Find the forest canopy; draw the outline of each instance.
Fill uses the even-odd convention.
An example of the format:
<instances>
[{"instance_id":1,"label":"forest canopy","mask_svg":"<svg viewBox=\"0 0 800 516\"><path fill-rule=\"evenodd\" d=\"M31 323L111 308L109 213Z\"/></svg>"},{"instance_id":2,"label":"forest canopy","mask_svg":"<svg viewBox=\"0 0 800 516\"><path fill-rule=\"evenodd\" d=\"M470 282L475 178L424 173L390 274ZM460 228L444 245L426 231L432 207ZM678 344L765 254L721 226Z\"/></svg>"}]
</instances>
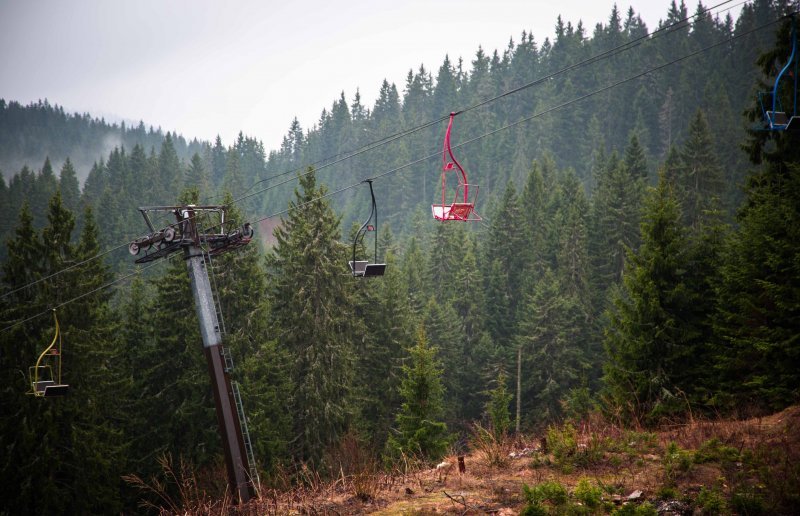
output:
<instances>
[{"instance_id":1,"label":"forest canopy","mask_svg":"<svg viewBox=\"0 0 800 516\"><path fill-rule=\"evenodd\" d=\"M138 205L225 204L233 221L254 223L258 237L248 246L214 259L215 293L222 316L259 469L266 480L281 469L302 464L336 475L345 444L352 441L387 463L407 454L437 460L479 421L499 433L535 431L552 422L600 411L636 425L653 425L691 413L751 414L779 409L798 401L799 255L800 139L797 132L764 131L755 92L768 88L790 53L791 35L787 2L761 0L745 5L736 21L699 4L693 13L673 0L659 28L647 28L635 11L613 8L607 20L590 28L558 18L552 41L524 32L505 48L410 71L403 86L383 82L374 107L341 94L310 129L292 121L280 148L267 151L259 140L240 133L233 143L188 141L174 133L113 125L42 102L26 106L0 99L0 166L11 179L0 179L0 351L2 384L0 438L9 452L0 460L0 498L9 513L118 512L135 507L136 496L120 477L156 473L163 453L183 458L199 470L212 471L221 465L221 448L185 263L164 259L149 267L135 267L126 245L147 231ZM453 151L479 189L480 223L436 223L429 210L442 196L440 151L448 114L455 111ZM62 324L64 373L72 395L49 404L30 396L26 373L53 333L49 310L56 307ZM388 268L381 278L355 279L348 268L356 229L370 213L370 198L361 181L372 178L378 202L377 255ZM372 259L372 239L355 249L360 259ZM31 456L48 464L51 473L43 480ZM109 136L116 138L110 150L94 145Z\"/></svg>"}]
</instances>

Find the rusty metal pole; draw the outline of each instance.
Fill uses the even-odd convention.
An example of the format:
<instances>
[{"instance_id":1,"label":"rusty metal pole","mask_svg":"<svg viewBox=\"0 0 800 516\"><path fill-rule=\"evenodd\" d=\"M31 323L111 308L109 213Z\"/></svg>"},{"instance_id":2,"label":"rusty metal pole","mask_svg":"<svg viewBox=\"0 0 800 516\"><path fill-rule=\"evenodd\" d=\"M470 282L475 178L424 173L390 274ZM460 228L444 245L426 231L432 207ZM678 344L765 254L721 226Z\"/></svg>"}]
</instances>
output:
<instances>
[{"instance_id":1,"label":"rusty metal pole","mask_svg":"<svg viewBox=\"0 0 800 516\"><path fill-rule=\"evenodd\" d=\"M190 235L194 244L184 247L184 254L189 272L194 300L214 395L217 416L224 452L229 485L232 492L238 495L240 503L247 503L255 494L249 475L245 449L239 421L234 402L230 379L226 373L220 327L216 311L210 282L203 255L203 250L200 248L193 213L189 212L184 214L185 234Z\"/></svg>"}]
</instances>

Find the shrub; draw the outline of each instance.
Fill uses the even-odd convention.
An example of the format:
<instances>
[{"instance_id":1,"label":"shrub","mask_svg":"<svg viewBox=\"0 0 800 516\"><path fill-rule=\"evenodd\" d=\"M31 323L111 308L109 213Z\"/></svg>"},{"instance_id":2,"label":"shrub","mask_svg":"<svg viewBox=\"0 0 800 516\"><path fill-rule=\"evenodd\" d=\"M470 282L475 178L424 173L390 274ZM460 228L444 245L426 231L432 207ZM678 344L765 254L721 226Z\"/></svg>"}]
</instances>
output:
<instances>
[{"instance_id":1,"label":"shrub","mask_svg":"<svg viewBox=\"0 0 800 516\"><path fill-rule=\"evenodd\" d=\"M590 509L595 509L601 506L602 502L602 489L599 487L591 484L589 480L585 478L581 478L576 486L574 493L575 498L585 506Z\"/></svg>"},{"instance_id":2,"label":"shrub","mask_svg":"<svg viewBox=\"0 0 800 516\"><path fill-rule=\"evenodd\" d=\"M602 439L593 434L587 445L579 445L576 430L569 422L560 427L552 426L547 429L547 442L555 463L564 473L569 473L576 467L586 467L598 463L602 458L607 445Z\"/></svg>"},{"instance_id":3,"label":"shrub","mask_svg":"<svg viewBox=\"0 0 800 516\"><path fill-rule=\"evenodd\" d=\"M484 428L477 422L474 426L472 436L470 440L471 447L485 457L487 465L495 467L504 467L508 465L510 445L508 440L503 433L498 436L492 431Z\"/></svg>"},{"instance_id":4,"label":"shrub","mask_svg":"<svg viewBox=\"0 0 800 516\"><path fill-rule=\"evenodd\" d=\"M671 485L683 474L691 470L693 461L691 452L679 448L674 441L669 443L665 452L663 461L666 484Z\"/></svg>"},{"instance_id":5,"label":"shrub","mask_svg":"<svg viewBox=\"0 0 800 516\"><path fill-rule=\"evenodd\" d=\"M532 488L523 484L523 492L526 502L526 506L520 514L526 516L534 516L542 514L548 514L548 507L555 509L557 513L566 508L568 501L568 494L566 489L558 482L545 482Z\"/></svg>"},{"instance_id":6,"label":"shrub","mask_svg":"<svg viewBox=\"0 0 800 516\"><path fill-rule=\"evenodd\" d=\"M649 502L645 502L640 505L626 504L612 512L612 516L658 516L657 510Z\"/></svg>"},{"instance_id":7,"label":"shrub","mask_svg":"<svg viewBox=\"0 0 800 516\"><path fill-rule=\"evenodd\" d=\"M701 487L697 497L697 507L701 509L704 515L718 515L727 513L727 507L722 493L717 488L707 489L705 487Z\"/></svg>"},{"instance_id":8,"label":"shrub","mask_svg":"<svg viewBox=\"0 0 800 516\"><path fill-rule=\"evenodd\" d=\"M734 513L751 516L767 514L763 498L759 494L748 489L748 490L734 492L731 498L731 507Z\"/></svg>"},{"instance_id":9,"label":"shrub","mask_svg":"<svg viewBox=\"0 0 800 516\"><path fill-rule=\"evenodd\" d=\"M712 462L729 463L741 460L740 452L735 448L722 444L718 438L712 438L702 444L694 454L694 462L698 464Z\"/></svg>"}]
</instances>

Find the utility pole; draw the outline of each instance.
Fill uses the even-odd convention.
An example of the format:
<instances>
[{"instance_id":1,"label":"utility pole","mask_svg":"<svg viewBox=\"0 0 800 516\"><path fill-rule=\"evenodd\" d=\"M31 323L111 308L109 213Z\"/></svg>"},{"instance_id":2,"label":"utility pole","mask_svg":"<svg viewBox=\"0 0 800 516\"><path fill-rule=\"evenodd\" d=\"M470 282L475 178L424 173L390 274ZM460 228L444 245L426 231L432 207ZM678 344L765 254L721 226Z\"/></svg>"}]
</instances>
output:
<instances>
[{"instance_id":1,"label":"utility pole","mask_svg":"<svg viewBox=\"0 0 800 516\"><path fill-rule=\"evenodd\" d=\"M164 257L182 249L190 277L192 291L215 401L219 430L222 440L229 486L241 503L246 503L256 494L248 466L249 462L239 417L244 415L242 409L238 413L222 343L222 333L206 263L206 255L240 247L249 243L253 233L248 224L229 233L224 232L224 206L194 206L139 208L152 233L131 243L128 250L135 255L145 248L145 256L136 260L138 264ZM198 230L197 222L198 214L205 212L220 213L219 233L203 233ZM156 231L147 215L148 211L169 211L175 214L178 223ZM207 250L200 246L206 244Z\"/></svg>"}]
</instances>

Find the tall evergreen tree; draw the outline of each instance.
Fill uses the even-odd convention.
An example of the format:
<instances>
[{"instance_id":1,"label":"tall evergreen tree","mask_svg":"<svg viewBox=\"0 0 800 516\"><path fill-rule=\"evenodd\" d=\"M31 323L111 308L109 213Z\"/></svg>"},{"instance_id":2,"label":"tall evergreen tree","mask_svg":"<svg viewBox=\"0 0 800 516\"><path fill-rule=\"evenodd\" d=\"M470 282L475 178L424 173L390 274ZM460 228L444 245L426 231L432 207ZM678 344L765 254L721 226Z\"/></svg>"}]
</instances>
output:
<instances>
[{"instance_id":1,"label":"tall evergreen tree","mask_svg":"<svg viewBox=\"0 0 800 516\"><path fill-rule=\"evenodd\" d=\"M75 213L79 209L80 191L79 186L74 167L68 157L60 171L59 186L61 193L63 202L66 208Z\"/></svg>"},{"instance_id":2,"label":"tall evergreen tree","mask_svg":"<svg viewBox=\"0 0 800 516\"><path fill-rule=\"evenodd\" d=\"M597 184L591 209L591 230L590 253L592 258L595 299L595 308L598 313L604 310L610 286L620 283L625 265L625 254L629 248L634 250L638 247L640 211L644 185L644 180L631 163L630 170L618 158L613 152L606 162L599 166Z\"/></svg>"},{"instance_id":3,"label":"tall evergreen tree","mask_svg":"<svg viewBox=\"0 0 800 516\"><path fill-rule=\"evenodd\" d=\"M96 289L109 279L107 267L94 260L72 271L10 293L2 302L3 319L10 322L33 317L29 322L21 322L0 336L2 370L11 373L4 381L3 412L13 416L0 423L0 434L6 453L0 467L4 510L21 514L69 513L94 513L121 509L120 485L124 444L115 425L121 415L114 406L114 375L109 367L113 325L108 303L111 294ZM30 215L23 209L16 239L9 244L9 259L4 266L4 287L10 288L53 273L97 253L96 227L90 213L86 217L86 224L77 248L70 241L75 218L64 208L58 191L49 203L48 224L43 230L40 240L32 229ZM52 338L55 330L52 320L39 318L43 308L59 307L62 337L62 381L70 386L71 396L55 399L25 396L31 389L23 369L33 365Z\"/></svg>"},{"instance_id":4,"label":"tall evergreen tree","mask_svg":"<svg viewBox=\"0 0 800 516\"><path fill-rule=\"evenodd\" d=\"M585 351L581 346L581 328L585 326L585 313L580 298L566 289L562 280L548 269L534 289L527 297L520 322L520 327L515 339L522 358L522 409L528 422L538 424L553 420L561 415L560 402L571 388L577 386L578 381L587 368Z\"/></svg>"},{"instance_id":5,"label":"tall evergreen tree","mask_svg":"<svg viewBox=\"0 0 800 516\"><path fill-rule=\"evenodd\" d=\"M750 174L745 185L745 202L738 214L738 226L725 253L721 273L719 331L724 341L718 355L724 386L719 400L725 402L744 402L757 406L775 409L797 401L800 394L800 376L795 366L800 350L796 339L800 329L799 307L800 277L797 266L800 253L797 219L800 196L799 170L800 156L800 134L788 131L780 132L754 130L750 132L746 147L753 162L762 166ZM790 53L791 20L787 19L779 28L777 44L760 58L758 63L766 77L772 76ZM750 112L751 119L761 115L757 103ZM791 105L791 98L785 98L785 105Z\"/></svg>"},{"instance_id":6,"label":"tall evergreen tree","mask_svg":"<svg viewBox=\"0 0 800 516\"><path fill-rule=\"evenodd\" d=\"M327 446L336 441L346 429L351 412L350 391L353 379L352 325L350 309L353 303L342 269L347 260L346 247L340 243L339 220L323 197L327 191L325 187L317 187L315 174L312 169L300 178L300 184L290 205L288 216L274 232L277 243L268 257L269 295L275 334L279 343L293 358L291 377L294 390L291 400L291 412L294 417L294 455L299 460L320 464Z\"/></svg>"},{"instance_id":7,"label":"tall evergreen tree","mask_svg":"<svg viewBox=\"0 0 800 516\"><path fill-rule=\"evenodd\" d=\"M422 459L436 460L443 456L449 443L446 424L442 422L444 389L441 380L442 371L436 356L436 348L429 347L424 329L421 325L418 331L415 346L410 349L410 363L403 365L403 379L400 386L400 394L403 400L402 406L396 417L396 426L395 433L389 437L388 450L390 457L398 457L402 454Z\"/></svg>"},{"instance_id":8,"label":"tall evergreen tree","mask_svg":"<svg viewBox=\"0 0 800 516\"><path fill-rule=\"evenodd\" d=\"M680 163L674 182L674 186L682 204L683 223L697 230L708 218L710 213L719 207L724 191L722 171L714 151L714 145L706 119L702 111L698 110L689 125L689 133L686 141L679 153Z\"/></svg>"},{"instance_id":9,"label":"tall evergreen tree","mask_svg":"<svg viewBox=\"0 0 800 516\"><path fill-rule=\"evenodd\" d=\"M696 348L704 343L699 340L698 320L693 317L696 295L688 283L690 248L686 232L680 224L680 207L670 185L662 174L657 188L651 191L646 200L642 224L642 243L638 252L628 251L622 287L615 293L605 337L607 357L604 380L606 392L613 408L630 417L642 420L654 420L684 407L683 395L695 380L687 366L693 362Z\"/></svg>"}]
</instances>

